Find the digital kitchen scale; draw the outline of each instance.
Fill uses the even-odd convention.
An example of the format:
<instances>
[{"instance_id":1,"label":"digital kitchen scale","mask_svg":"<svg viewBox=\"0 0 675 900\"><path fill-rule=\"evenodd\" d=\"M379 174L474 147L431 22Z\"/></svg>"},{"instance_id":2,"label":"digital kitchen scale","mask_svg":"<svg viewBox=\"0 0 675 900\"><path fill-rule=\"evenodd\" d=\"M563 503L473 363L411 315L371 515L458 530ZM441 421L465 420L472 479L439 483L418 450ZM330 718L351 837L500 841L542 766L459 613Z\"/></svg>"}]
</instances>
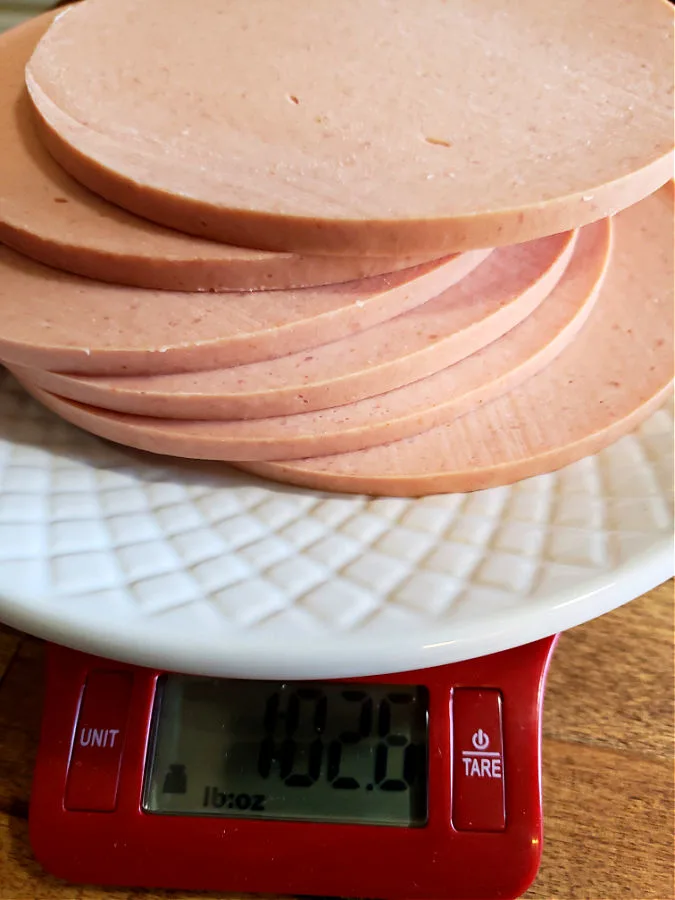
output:
<instances>
[{"instance_id":1,"label":"digital kitchen scale","mask_svg":"<svg viewBox=\"0 0 675 900\"><path fill-rule=\"evenodd\" d=\"M50 872L70 882L238 892L383 898L459 898L518 897L537 873L542 848L541 721L545 677L555 642L553 637L482 658L398 675L343 681L257 681L177 675L118 664L53 645L49 647L44 719L30 809L31 842L37 857Z\"/></svg>"},{"instance_id":2,"label":"digital kitchen scale","mask_svg":"<svg viewBox=\"0 0 675 900\"><path fill-rule=\"evenodd\" d=\"M670 401L629 437L564 469L502 488L418 499L343 496L274 485L217 464L162 459L109 444L73 428L30 400L10 377L0 374L0 620L51 642L42 737L30 807L34 851L49 870L75 881L238 891L388 898L515 897L534 878L541 852L540 729L544 678L556 634L637 597L673 575L673 413Z\"/></svg>"}]
</instances>

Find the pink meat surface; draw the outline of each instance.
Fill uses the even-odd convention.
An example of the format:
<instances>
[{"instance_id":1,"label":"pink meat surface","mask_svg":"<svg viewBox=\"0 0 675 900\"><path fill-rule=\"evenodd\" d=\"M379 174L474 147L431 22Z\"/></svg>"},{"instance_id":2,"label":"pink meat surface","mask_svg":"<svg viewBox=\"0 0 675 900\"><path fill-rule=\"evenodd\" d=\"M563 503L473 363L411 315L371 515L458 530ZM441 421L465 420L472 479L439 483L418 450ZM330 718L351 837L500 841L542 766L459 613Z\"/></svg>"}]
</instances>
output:
<instances>
[{"instance_id":1,"label":"pink meat surface","mask_svg":"<svg viewBox=\"0 0 675 900\"><path fill-rule=\"evenodd\" d=\"M534 0L340 0L290 0L87 0L61 14L40 42L27 67L27 83L49 151L76 179L120 206L179 230L260 249L357 256L455 252L479 247L511 244L582 226L642 199L672 177L673 129L672 65L673 7L665 0L559 0L555 4Z\"/></svg>"},{"instance_id":2,"label":"pink meat surface","mask_svg":"<svg viewBox=\"0 0 675 900\"><path fill-rule=\"evenodd\" d=\"M611 229L609 219L583 229L572 261L555 289L526 320L482 350L432 376L393 391L352 404L317 412L248 421L191 422L125 415L78 404L42 391L43 378L34 370L13 371L41 401L73 423L106 438L154 452L196 458L235 460L270 460L328 454L361 449L412 435L449 421L517 386L549 363L572 341L592 311L609 258Z\"/></svg>"},{"instance_id":3,"label":"pink meat surface","mask_svg":"<svg viewBox=\"0 0 675 900\"><path fill-rule=\"evenodd\" d=\"M402 272L336 285L282 291L210 294L144 290L101 283L49 268L0 245L0 361L84 374L150 374L187 371L242 364L283 355L319 345L364 330L426 302L468 274L488 256L490 251L479 251L429 263Z\"/></svg>"},{"instance_id":4,"label":"pink meat surface","mask_svg":"<svg viewBox=\"0 0 675 900\"><path fill-rule=\"evenodd\" d=\"M427 260L403 255L393 258L304 256L247 249L182 234L131 214L87 190L67 174L46 151L35 130L34 114L25 87L24 68L34 48L55 16L52 11L0 36L0 134L2 138L2 163L0 167L0 240L22 253L57 268L111 283L177 291L274 289L343 282L406 268Z\"/></svg>"},{"instance_id":5,"label":"pink meat surface","mask_svg":"<svg viewBox=\"0 0 675 900\"><path fill-rule=\"evenodd\" d=\"M671 185L615 218L615 240L612 260L593 316L581 333L547 368L507 394L457 420L405 440L346 454L286 462L245 463L242 468L272 479L318 489L379 495L418 496L444 492L462 492L497 486L559 468L599 450L635 428L665 400L673 380L673 194Z\"/></svg>"},{"instance_id":6,"label":"pink meat surface","mask_svg":"<svg viewBox=\"0 0 675 900\"><path fill-rule=\"evenodd\" d=\"M480 267L445 292L408 312L360 333L311 349L265 361L211 371L143 377L87 378L44 372L32 379L45 389L66 397L117 411L171 418L206 419L255 418L293 414L349 403L406 385L460 360L498 338L532 312L552 290L566 268L574 248L575 232L495 251Z\"/></svg>"}]
</instances>

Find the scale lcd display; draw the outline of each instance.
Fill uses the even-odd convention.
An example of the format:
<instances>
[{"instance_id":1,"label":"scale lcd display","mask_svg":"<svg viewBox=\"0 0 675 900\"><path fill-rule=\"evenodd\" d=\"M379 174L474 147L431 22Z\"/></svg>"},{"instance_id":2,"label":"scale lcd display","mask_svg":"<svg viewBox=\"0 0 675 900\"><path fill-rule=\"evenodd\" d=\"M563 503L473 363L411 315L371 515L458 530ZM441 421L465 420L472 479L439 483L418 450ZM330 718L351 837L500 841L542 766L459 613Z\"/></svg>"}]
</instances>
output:
<instances>
[{"instance_id":1,"label":"scale lcd display","mask_svg":"<svg viewBox=\"0 0 675 900\"><path fill-rule=\"evenodd\" d=\"M171 675L160 678L154 712L153 742L147 763L143 807L147 813L371 824L411 827L422 826L427 822L428 695L425 687L399 685L239 681Z\"/></svg>"}]
</instances>

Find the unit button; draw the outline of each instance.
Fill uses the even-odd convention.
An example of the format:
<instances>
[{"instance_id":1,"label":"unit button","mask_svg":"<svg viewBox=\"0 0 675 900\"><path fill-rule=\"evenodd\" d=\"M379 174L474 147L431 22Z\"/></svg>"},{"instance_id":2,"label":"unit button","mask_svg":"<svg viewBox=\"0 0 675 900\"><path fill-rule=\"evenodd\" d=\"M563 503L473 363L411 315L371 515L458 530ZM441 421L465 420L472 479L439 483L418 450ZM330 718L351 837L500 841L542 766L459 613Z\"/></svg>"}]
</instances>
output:
<instances>
[{"instance_id":1,"label":"unit button","mask_svg":"<svg viewBox=\"0 0 675 900\"><path fill-rule=\"evenodd\" d=\"M65 804L67 809L81 811L113 811L116 805L118 784L133 682L131 673L121 672L93 671L89 675L86 682L75 734L66 787Z\"/></svg>"},{"instance_id":2,"label":"unit button","mask_svg":"<svg viewBox=\"0 0 675 900\"><path fill-rule=\"evenodd\" d=\"M454 827L461 831L499 831L505 829L505 799L503 745L502 740L502 701L500 692L495 689L454 689L452 703L453 751L453 785L452 818Z\"/></svg>"}]
</instances>

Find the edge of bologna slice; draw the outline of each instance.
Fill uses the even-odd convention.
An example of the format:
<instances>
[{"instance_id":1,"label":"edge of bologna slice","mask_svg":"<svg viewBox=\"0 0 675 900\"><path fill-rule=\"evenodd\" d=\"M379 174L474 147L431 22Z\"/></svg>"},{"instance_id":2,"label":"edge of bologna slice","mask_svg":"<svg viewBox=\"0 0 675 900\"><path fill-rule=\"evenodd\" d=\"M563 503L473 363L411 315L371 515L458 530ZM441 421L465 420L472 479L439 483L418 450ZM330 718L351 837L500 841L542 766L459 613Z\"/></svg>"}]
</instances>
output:
<instances>
[{"instance_id":1,"label":"edge of bologna slice","mask_svg":"<svg viewBox=\"0 0 675 900\"><path fill-rule=\"evenodd\" d=\"M419 306L368 329L316 347L246 365L194 372L131 377L89 378L33 369L25 373L32 383L64 398L124 413L158 418L203 420L254 419L296 414L342 405L389 391L434 373L483 348L527 317L550 293L562 277L575 250L576 235L574 231L494 251L480 266L453 286Z\"/></svg>"},{"instance_id":2,"label":"edge of bologna slice","mask_svg":"<svg viewBox=\"0 0 675 900\"><path fill-rule=\"evenodd\" d=\"M271 418L233 421L186 421L125 415L77 403L44 391L40 372L12 369L15 376L37 399L70 422L107 439L152 452L194 458L225 460L267 460L296 458L356 450L412 435L449 421L507 391L539 371L570 343L583 325L594 305L610 255L612 228L608 219L582 229L570 264L549 296L523 321L479 351L429 377L362 401L315 412Z\"/></svg>"},{"instance_id":3,"label":"edge of bologna slice","mask_svg":"<svg viewBox=\"0 0 675 900\"><path fill-rule=\"evenodd\" d=\"M386 256L447 253L512 244L580 227L638 202L673 176L673 7L665 0L564 0L548 5L536 0L433 0L341 1L337 20L334 0L265 0L199 0L89 0L60 14L38 45L26 69L26 80L45 146L71 175L101 196L144 217L196 235L260 249L311 254Z\"/></svg>"},{"instance_id":4,"label":"edge of bologna slice","mask_svg":"<svg viewBox=\"0 0 675 900\"><path fill-rule=\"evenodd\" d=\"M442 293L490 257L490 251L476 251L424 264L401 272L341 284L274 291L211 294L145 290L93 281L49 268L0 244L0 361L74 374L95 375L144 375L194 371L246 364L282 356L355 334L404 313Z\"/></svg>"},{"instance_id":5,"label":"edge of bologna slice","mask_svg":"<svg viewBox=\"0 0 675 900\"><path fill-rule=\"evenodd\" d=\"M0 36L0 134L2 138L2 161L0 165L0 239L14 249L45 264L97 280L152 289L192 291L271 290L343 282L411 267L426 260L403 255L395 258L304 256L247 249L223 244L171 230L134 215L92 193L67 174L50 155L38 137L32 105L25 89L24 69L36 45L57 14L50 11Z\"/></svg>"},{"instance_id":6,"label":"edge of bologna slice","mask_svg":"<svg viewBox=\"0 0 675 900\"><path fill-rule=\"evenodd\" d=\"M673 373L673 192L671 184L648 199L616 216L613 255L597 306L584 330L546 369L506 395L450 423L405 440L352 453L290 462L241 463L239 467L249 472L286 483L322 490L375 495L420 496L445 492L464 492L494 487L555 470L598 451L634 429L663 403L671 390Z\"/></svg>"}]
</instances>

